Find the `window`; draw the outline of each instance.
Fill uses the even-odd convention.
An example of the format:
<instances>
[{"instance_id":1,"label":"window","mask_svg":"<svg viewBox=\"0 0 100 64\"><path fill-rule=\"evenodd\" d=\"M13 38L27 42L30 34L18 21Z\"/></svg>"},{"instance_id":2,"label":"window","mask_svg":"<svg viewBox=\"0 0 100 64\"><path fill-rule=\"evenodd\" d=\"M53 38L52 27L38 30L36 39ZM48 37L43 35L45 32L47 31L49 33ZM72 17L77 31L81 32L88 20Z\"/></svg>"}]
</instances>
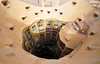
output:
<instances>
[{"instance_id":1,"label":"window","mask_svg":"<svg viewBox=\"0 0 100 64\"><path fill-rule=\"evenodd\" d=\"M63 27L65 24L66 23L62 23L61 27Z\"/></svg>"},{"instance_id":2,"label":"window","mask_svg":"<svg viewBox=\"0 0 100 64\"><path fill-rule=\"evenodd\" d=\"M32 37L30 33L29 28L26 32L25 30L26 37L27 35L27 37L29 41Z\"/></svg>"},{"instance_id":3,"label":"window","mask_svg":"<svg viewBox=\"0 0 100 64\"><path fill-rule=\"evenodd\" d=\"M43 31L44 30L43 23L44 22L39 22L37 23L40 31Z\"/></svg>"},{"instance_id":4,"label":"window","mask_svg":"<svg viewBox=\"0 0 100 64\"><path fill-rule=\"evenodd\" d=\"M36 31L36 26L33 26L32 28L35 33Z\"/></svg>"},{"instance_id":5,"label":"window","mask_svg":"<svg viewBox=\"0 0 100 64\"><path fill-rule=\"evenodd\" d=\"M46 32L46 36L50 36L50 32Z\"/></svg>"},{"instance_id":6,"label":"window","mask_svg":"<svg viewBox=\"0 0 100 64\"><path fill-rule=\"evenodd\" d=\"M41 32L40 34L40 38L43 39L44 39L44 32Z\"/></svg>"},{"instance_id":7,"label":"window","mask_svg":"<svg viewBox=\"0 0 100 64\"><path fill-rule=\"evenodd\" d=\"M38 37L37 35L35 38L35 39L37 42L39 38Z\"/></svg>"},{"instance_id":8,"label":"window","mask_svg":"<svg viewBox=\"0 0 100 64\"><path fill-rule=\"evenodd\" d=\"M64 49L65 45L61 40L59 40L59 44L62 49Z\"/></svg>"},{"instance_id":9,"label":"window","mask_svg":"<svg viewBox=\"0 0 100 64\"><path fill-rule=\"evenodd\" d=\"M61 16L63 13L63 12L59 12Z\"/></svg>"},{"instance_id":10,"label":"window","mask_svg":"<svg viewBox=\"0 0 100 64\"><path fill-rule=\"evenodd\" d=\"M44 32L42 32L41 31L40 36L44 36Z\"/></svg>"},{"instance_id":11,"label":"window","mask_svg":"<svg viewBox=\"0 0 100 64\"><path fill-rule=\"evenodd\" d=\"M54 29L57 29L58 27L58 21L55 21L54 24Z\"/></svg>"},{"instance_id":12,"label":"window","mask_svg":"<svg viewBox=\"0 0 100 64\"><path fill-rule=\"evenodd\" d=\"M23 36L23 42L25 46L27 46L27 42L25 38Z\"/></svg>"},{"instance_id":13,"label":"window","mask_svg":"<svg viewBox=\"0 0 100 64\"><path fill-rule=\"evenodd\" d=\"M78 3L76 2L72 2L73 5L76 5Z\"/></svg>"},{"instance_id":14,"label":"window","mask_svg":"<svg viewBox=\"0 0 100 64\"><path fill-rule=\"evenodd\" d=\"M83 33L86 31L82 30L82 34Z\"/></svg>"},{"instance_id":15,"label":"window","mask_svg":"<svg viewBox=\"0 0 100 64\"><path fill-rule=\"evenodd\" d=\"M57 32L55 31L52 32L52 37L54 37L55 39Z\"/></svg>"},{"instance_id":16,"label":"window","mask_svg":"<svg viewBox=\"0 0 100 64\"><path fill-rule=\"evenodd\" d=\"M78 21L82 21L82 19L81 18L77 18Z\"/></svg>"},{"instance_id":17,"label":"window","mask_svg":"<svg viewBox=\"0 0 100 64\"><path fill-rule=\"evenodd\" d=\"M51 28L50 21L47 22L47 27L45 28L50 29Z\"/></svg>"},{"instance_id":18,"label":"window","mask_svg":"<svg viewBox=\"0 0 100 64\"><path fill-rule=\"evenodd\" d=\"M92 31L89 35L91 36L95 34L93 33Z\"/></svg>"},{"instance_id":19,"label":"window","mask_svg":"<svg viewBox=\"0 0 100 64\"><path fill-rule=\"evenodd\" d=\"M29 10L30 6L26 6L28 7L25 7L25 9Z\"/></svg>"},{"instance_id":20,"label":"window","mask_svg":"<svg viewBox=\"0 0 100 64\"><path fill-rule=\"evenodd\" d=\"M54 29L57 29L58 27L58 25L54 25Z\"/></svg>"},{"instance_id":21,"label":"window","mask_svg":"<svg viewBox=\"0 0 100 64\"><path fill-rule=\"evenodd\" d=\"M47 32L46 35L46 42L50 42L50 36L51 38L50 33L51 32Z\"/></svg>"},{"instance_id":22,"label":"window","mask_svg":"<svg viewBox=\"0 0 100 64\"><path fill-rule=\"evenodd\" d=\"M24 20L28 17L26 16L21 18L23 19L21 20Z\"/></svg>"},{"instance_id":23,"label":"window","mask_svg":"<svg viewBox=\"0 0 100 64\"><path fill-rule=\"evenodd\" d=\"M51 11L47 11L48 15L50 12Z\"/></svg>"},{"instance_id":24,"label":"window","mask_svg":"<svg viewBox=\"0 0 100 64\"><path fill-rule=\"evenodd\" d=\"M11 27L10 30L14 30L14 27Z\"/></svg>"},{"instance_id":25,"label":"window","mask_svg":"<svg viewBox=\"0 0 100 64\"><path fill-rule=\"evenodd\" d=\"M33 38L30 42L30 45L33 46L34 46L34 43Z\"/></svg>"},{"instance_id":26,"label":"window","mask_svg":"<svg viewBox=\"0 0 100 64\"><path fill-rule=\"evenodd\" d=\"M58 9L53 9L56 11L58 11Z\"/></svg>"},{"instance_id":27,"label":"window","mask_svg":"<svg viewBox=\"0 0 100 64\"><path fill-rule=\"evenodd\" d=\"M8 1L2 1L1 3L5 6L9 5L8 4Z\"/></svg>"},{"instance_id":28,"label":"window","mask_svg":"<svg viewBox=\"0 0 100 64\"><path fill-rule=\"evenodd\" d=\"M50 29L50 25L46 25L48 26L45 28Z\"/></svg>"},{"instance_id":29,"label":"window","mask_svg":"<svg viewBox=\"0 0 100 64\"><path fill-rule=\"evenodd\" d=\"M43 26L40 26L39 29L41 31L45 30L44 29Z\"/></svg>"},{"instance_id":30,"label":"window","mask_svg":"<svg viewBox=\"0 0 100 64\"><path fill-rule=\"evenodd\" d=\"M38 15L38 13L35 13L35 15Z\"/></svg>"},{"instance_id":31,"label":"window","mask_svg":"<svg viewBox=\"0 0 100 64\"><path fill-rule=\"evenodd\" d=\"M42 12L43 12L43 10L39 10Z\"/></svg>"},{"instance_id":32,"label":"window","mask_svg":"<svg viewBox=\"0 0 100 64\"><path fill-rule=\"evenodd\" d=\"M98 17L98 14L94 13L94 15L93 15L95 18Z\"/></svg>"}]
</instances>

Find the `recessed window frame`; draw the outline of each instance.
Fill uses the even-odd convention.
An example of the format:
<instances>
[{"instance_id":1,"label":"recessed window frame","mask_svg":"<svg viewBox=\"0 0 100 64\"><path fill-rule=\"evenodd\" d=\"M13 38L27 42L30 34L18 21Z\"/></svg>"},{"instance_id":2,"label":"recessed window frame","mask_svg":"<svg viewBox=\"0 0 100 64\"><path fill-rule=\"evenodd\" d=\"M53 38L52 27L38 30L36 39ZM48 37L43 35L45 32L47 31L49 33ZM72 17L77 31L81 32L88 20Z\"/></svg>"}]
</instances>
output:
<instances>
[{"instance_id":1,"label":"recessed window frame","mask_svg":"<svg viewBox=\"0 0 100 64\"><path fill-rule=\"evenodd\" d=\"M23 42L26 49L27 44L28 44L25 38L23 36Z\"/></svg>"},{"instance_id":2,"label":"recessed window frame","mask_svg":"<svg viewBox=\"0 0 100 64\"><path fill-rule=\"evenodd\" d=\"M28 10L30 9L30 6L26 6L25 9Z\"/></svg>"},{"instance_id":3,"label":"recessed window frame","mask_svg":"<svg viewBox=\"0 0 100 64\"><path fill-rule=\"evenodd\" d=\"M76 2L72 2L73 5L76 5L78 3Z\"/></svg>"},{"instance_id":4,"label":"recessed window frame","mask_svg":"<svg viewBox=\"0 0 100 64\"><path fill-rule=\"evenodd\" d=\"M35 15L38 15L38 12L36 12Z\"/></svg>"},{"instance_id":5,"label":"recessed window frame","mask_svg":"<svg viewBox=\"0 0 100 64\"><path fill-rule=\"evenodd\" d=\"M36 30L36 26L34 26L36 25L32 26L33 33L34 32L38 31Z\"/></svg>"},{"instance_id":6,"label":"recessed window frame","mask_svg":"<svg viewBox=\"0 0 100 64\"><path fill-rule=\"evenodd\" d=\"M38 23L39 31L43 31L44 30L43 23L44 22L38 22L37 25Z\"/></svg>"},{"instance_id":7,"label":"recessed window frame","mask_svg":"<svg viewBox=\"0 0 100 64\"><path fill-rule=\"evenodd\" d=\"M94 35L94 32L90 32L89 35L92 36Z\"/></svg>"},{"instance_id":8,"label":"recessed window frame","mask_svg":"<svg viewBox=\"0 0 100 64\"><path fill-rule=\"evenodd\" d=\"M15 28L13 27L8 28L13 31Z\"/></svg>"},{"instance_id":9,"label":"recessed window frame","mask_svg":"<svg viewBox=\"0 0 100 64\"><path fill-rule=\"evenodd\" d=\"M97 13L94 13L93 17L96 18L99 16Z\"/></svg>"},{"instance_id":10,"label":"recessed window frame","mask_svg":"<svg viewBox=\"0 0 100 64\"><path fill-rule=\"evenodd\" d=\"M30 32L28 28L25 32L27 39L28 37L29 42L32 37L31 33Z\"/></svg>"},{"instance_id":11,"label":"recessed window frame","mask_svg":"<svg viewBox=\"0 0 100 64\"><path fill-rule=\"evenodd\" d=\"M48 21L45 23L47 24L46 27L47 30L51 29L51 23L52 22Z\"/></svg>"},{"instance_id":12,"label":"recessed window frame","mask_svg":"<svg viewBox=\"0 0 100 64\"><path fill-rule=\"evenodd\" d=\"M60 15L63 15L63 12L59 12Z\"/></svg>"},{"instance_id":13,"label":"recessed window frame","mask_svg":"<svg viewBox=\"0 0 100 64\"><path fill-rule=\"evenodd\" d=\"M34 37L36 42L37 41L39 40L39 37L37 36Z\"/></svg>"},{"instance_id":14,"label":"recessed window frame","mask_svg":"<svg viewBox=\"0 0 100 64\"><path fill-rule=\"evenodd\" d=\"M33 40L34 39L31 39L30 44L32 47L36 44L34 42Z\"/></svg>"},{"instance_id":15,"label":"recessed window frame","mask_svg":"<svg viewBox=\"0 0 100 64\"><path fill-rule=\"evenodd\" d=\"M58 11L58 9L53 9L56 11Z\"/></svg>"},{"instance_id":16,"label":"recessed window frame","mask_svg":"<svg viewBox=\"0 0 100 64\"><path fill-rule=\"evenodd\" d=\"M1 1L1 2L3 5L4 6L8 8L10 7L9 2L8 0L4 0L6 1Z\"/></svg>"},{"instance_id":17,"label":"recessed window frame","mask_svg":"<svg viewBox=\"0 0 100 64\"><path fill-rule=\"evenodd\" d=\"M22 20L26 20L27 16L24 16L23 18L22 16Z\"/></svg>"}]
</instances>

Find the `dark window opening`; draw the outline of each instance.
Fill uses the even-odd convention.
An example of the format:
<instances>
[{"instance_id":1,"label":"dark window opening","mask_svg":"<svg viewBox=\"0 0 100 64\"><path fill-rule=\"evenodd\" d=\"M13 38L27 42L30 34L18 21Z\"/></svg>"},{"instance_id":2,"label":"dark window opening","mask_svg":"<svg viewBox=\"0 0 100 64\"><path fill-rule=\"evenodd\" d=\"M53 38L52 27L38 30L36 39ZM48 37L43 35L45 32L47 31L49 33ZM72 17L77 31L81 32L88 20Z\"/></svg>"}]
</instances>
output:
<instances>
[{"instance_id":1,"label":"dark window opening","mask_svg":"<svg viewBox=\"0 0 100 64\"><path fill-rule=\"evenodd\" d=\"M87 47L87 50L91 50L91 48L89 47Z\"/></svg>"},{"instance_id":2,"label":"dark window opening","mask_svg":"<svg viewBox=\"0 0 100 64\"><path fill-rule=\"evenodd\" d=\"M93 33L92 31L89 35L91 36L95 34Z\"/></svg>"},{"instance_id":3,"label":"dark window opening","mask_svg":"<svg viewBox=\"0 0 100 64\"><path fill-rule=\"evenodd\" d=\"M26 32L25 30L25 33L29 41L30 41L30 40L32 37L30 33L29 28Z\"/></svg>"},{"instance_id":4,"label":"dark window opening","mask_svg":"<svg viewBox=\"0 0 100 64\"><path fill-rule=\"evenodd\" d=\"M76 6L77 2L72 2L74 6L75 4Z\"/></svg>"},{"instance_id":5,"label":"dark window opening","mask_svg":"<svg viewBox=\"0 0 100 64\"><path fill-rule=\"evenodd\" d=\"M39 30L42 31L44 30L43 26L39 26Z\"/></svg>"},{"instance_id":6,"label":"dark window opening","mask_svg":"<svg viewBox=\"0 0 100 64\"><path fill-rule=\"evenodd\" d=\"M58 25L54 25L54 30L57 30L58 29Z\"/></svg>"},{"instance_id":7,"label":"dark window opening","mask_svg":"<svg viewBox=\"0 0 100 64\"><path fill-rule=\"evenodd\" d=\"M9 5L8 4L8 3L9 2L5 1L0 2L5 6Z\"/></svg>"},{"instance_id":8,"label":"dark window opening","mask_svg":"<svg viewBox=\"0 0 100 64\"><path fill-rule=\"evenodd\" d=\"M48 23L46 27L46 28L48 31L51 27L50 23Z\"/></svg>"},{"instance_id":9,"label":"dark window opening","mask_svg":"<svg viewBox=\"0 0 100 64\"><path fill-rule=\"evenodd\" d=\"M36 33L36 26L34 26L32 28L34 33L35 31Z\"/></svg>"},{"instance_id":10,"label":"dark window opening","mask_svg":"<svg viewBox=\"0 0 100 64\"><path fill-rule=\"evenodd\" d=\"M39 39L39 37L37 36L35 36L35 41L38 41Z\"/></svg>"},{"instance_id":11,"label":"dark window opening","mask_svg":"<svg viewBox=\"0 0 100 64\"><path fill-rule=\"evenodd\" d=\"M35 15L38 15L38 13L35 13Z\"/></svg>"},{"instance_id":12,"label":"dark window opening","mask_svg":"<svg viewBox=\"0 0 100 64\"><path fill-rule=\"evenodd\" d=\"M40 35L40 39L44 40L45 36L44 38L44 32L41 32Z\"/></svg>"},{"instance_id":13,"label":"dark window opening","mask_svg":"<svg viewBox=\"0 0 100 64\"><path fill-rule=\"evenodd\" d=\"M11 27L10 30L14 30L14 27Z\"/></svg>"},{"instance_id":14,"label":"dark window opening","mask_svg":"<svg viewBox=\"0 0 100 64\"><path fill-rule=\"evenodd\" d=\"M52 29L57 30L58 28L58 22L56 20L54 23L54 28Z\"/></svg>"},{"instance_id":15,"label":"dark window opening","mask_svg":"<svg viewBox=\"0 0 100 64\"><path fill-rule=\"evenodd\" d=\"M55 38L56 38L57 32L55 31L52 32L52 37Z\"/></svg>"},{"instance_id":16,"label":"dark window opening","mask_svg":"<svg viewBox=\"0 0 100 64\"><path fill-rule=\"evenodd\" d=\"M47 11L48 15L50 12L51 11Z\"/></svg>"},{"instance_id":17,"label":"dark window opening","mask_svg":"<svg viewBox=\"0 0 100 64\"><path fill-rule=\"evenodd\" d=\"M98 17L98 14L94 13L93 17L96 17L94 18Z\"/></svg>"},{"instance_id":18,"label":"dark window opening","mask_svg":"<svg viewBox=\"0 0 100 64\"><path fill-rule=\"evenodd\" d=\"M43 10L39 10L42 12L43 12Z\"/></svg>"},{"instance_id":19,"label":"dark window opening","mask_svg":"<svg viewBox=\"0 0 100 64\"><path fill-rule=\"evenodd\" d=\"M32 38L30 42L31 47L33 47L35 44Z\"/></svg>"},{"instance_id":20,"label":"dark window opening","mask_svg":"<svg viewBox=\"0 0 100 64\"><path fill-rule=\"evenodd\" d=\"M64 49L65 45L62 41L59 40L59 44L62 49Z\"/></svg>"},{"instance_id":21,"label":"dark window opening","mask_svg":"<svg viewBox=\"0 0 100 64\"><path fill-rule=\"evenodd\" d=\"M44 22L38 22L37 25L38 23L39 31L43 31L44 30L43 23Z\"/></svg>"},{"instance_id":22,"label":"dark window opening","mask_svg":"<svg viewBox=\"0 0 100 64\"><path fill-rule=\"evenodd\" d=\"M58 9L53 9L56 11L58 11Z\"/></svg>"},{"instance_id":23,"label":"dark window opening","mask_svg":"<svg viewBox=\"0 0 100 64\"><path fill-rule=\"evenodd\" d=\"M67 24L63 23L62 23L61 27L65 26Z\"/></svg>"},{"instance_id":24,"label":"dark window opening","mask_svg":"<svg viewBox=\"0 0 100 64\"><path fill-rule=\"evenodd\" d=\"M31 7L28 6L26 7L25 8L25 9L29 9Z\"/></svg>"},{"instance_id":25,"label":"dark window opening","mask_svg":"<svg viewBox=\"0 0 100 64\"><path fill-rule=\"evenodd\" d=\"M40 36L44 36L44 32L42 32L41 31Z\"/></svg>"},{"instance_id":26,"label":"dark window opening","mask_svg":"<svg viewBox=\"0 0 100 64\"><path fill-rule=\"evenodd\" d=\"M82 19L78 18L78 21L82 21Z\"/></svg>"},{"instance_id":27,"label":"dark window opening","mask_svg":"<svg viewBox=\"0 0 100 64\"><path fill-rule=\"evenodd\" d=\"M24 20L28 17L22 17L22 20Z\"/></svg>"},{"instance_id":28,"label":"dark window opening","mask_svg":"<svg viewBox=\"0 0 100 64\"><path fill-rule=\"evenodd\" d=\"M61 16L63 13L63 12L59 12Z\"/></svg>"},{"instance_id":29,"label":"dark window opening","mask_svg":"<svg viewBox=\"0 0 100 64\"><path fill-rule=\"evenodd\" d=\"M25 38L23 36L23 46L24 50L28 51L26 50L27 44L27 42Z\"/></svg>"}]
</instances>

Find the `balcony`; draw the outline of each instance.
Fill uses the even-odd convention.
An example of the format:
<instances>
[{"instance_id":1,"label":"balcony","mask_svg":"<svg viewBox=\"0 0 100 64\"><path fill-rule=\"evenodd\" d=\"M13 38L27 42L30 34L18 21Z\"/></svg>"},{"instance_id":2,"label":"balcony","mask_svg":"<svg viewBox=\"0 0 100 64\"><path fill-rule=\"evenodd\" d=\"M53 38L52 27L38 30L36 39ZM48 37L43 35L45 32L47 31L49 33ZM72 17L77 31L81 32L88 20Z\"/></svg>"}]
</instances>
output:
<instances>
[{"instance_id":1,"label":"balcony","mask_svg":"<svg viewBox=\"0 0 100 64\"><path fill-rule=\"evenodd\" d=\"M72 29L73 30L77 33L80 34L87 35L87 31L89 30L89 26L84 22L86 21L73 21L69 23L69 25Z\"/></svg>"}]
</instances>

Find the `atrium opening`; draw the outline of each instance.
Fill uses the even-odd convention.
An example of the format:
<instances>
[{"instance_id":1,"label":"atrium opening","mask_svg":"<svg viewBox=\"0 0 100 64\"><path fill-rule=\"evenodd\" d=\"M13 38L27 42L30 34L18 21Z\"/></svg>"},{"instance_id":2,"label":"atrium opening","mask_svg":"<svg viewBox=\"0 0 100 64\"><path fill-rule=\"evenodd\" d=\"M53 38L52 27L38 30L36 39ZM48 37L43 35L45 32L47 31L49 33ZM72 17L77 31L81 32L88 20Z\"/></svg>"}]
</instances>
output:
<instances>
[{"instance_id":1,"label":"atrium opening","mask_svg":"<svg viewBox=\"0 0 100 64\"><path fill-rule=\"evenodd\" d=\"M62 27L66 24L68 23L54 19L48 19L46 20L38 20L36 21L28 27L24 28L23 33L23 46L24 50L25 50L30 53L41 58L52 59L58 59L66 55L67 55L73 51L73 49L66 47L64 43L60 40L59 36L59 32Z\"/></svg>"}]
</instances>

